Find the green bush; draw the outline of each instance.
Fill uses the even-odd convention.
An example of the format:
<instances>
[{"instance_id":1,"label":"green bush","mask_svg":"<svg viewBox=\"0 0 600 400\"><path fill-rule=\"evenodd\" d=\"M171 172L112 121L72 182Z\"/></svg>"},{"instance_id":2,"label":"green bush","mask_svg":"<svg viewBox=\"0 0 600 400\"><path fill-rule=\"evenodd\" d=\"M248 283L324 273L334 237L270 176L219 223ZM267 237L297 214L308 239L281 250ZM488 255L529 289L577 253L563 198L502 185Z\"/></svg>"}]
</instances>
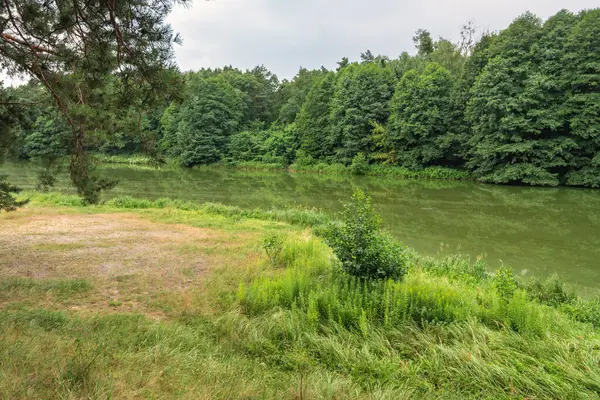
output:
<instances>
[{"instance_id":1,"label":"green bush","mask_svg":"<svg viewBox=\"0 0 600 400\"><path fill-rule=\"evenodd\" d=\"M295 163L293 164L296 168L307 167L315 165L317 161L314 159L312 155L308 154L304 151L304 150L300 149L296 152L296 156Z\"/></svg>"},{"instance_id":2,"label":"green bush","mask_svg":"<svg viewBox=\"0 0 600 400\"><path fill-rule=\"evenodd\" d=\"M595 328L600 328L600 298L589 300L584 300L579 298L567 304L563 304L560 308L561 310L569 315L577 321L592 324Z\"/></svg>"},{"instance_id":3,"label":"green bush","mask_svg":"<svg viewBox=\"0 0 600 400\"><path fill-rule=\"evenodd\" d=\"M355 175L364 175L368 173L369 167L368 161L364 153L360 152L362 153L359 153L353 158L352 163L350 167L351 172Z\"/></svg>"},{"instance_id":4,"label":"green bush","mask_svg":"<svg viewBox=\"0 0 600 400\"><path fill-rule=\"evenodd\" d=\"M568 291L563 283L560 281L558 276L555 274L543 281L537 279L530 282L526 282L520 285L525 289L530 299L536 300L540 303L555 307L565 303L569 303L575 300L577 296L573 293Z\"/></svg>"},{"instance_id":5,"label":"green bush","mask_svg":"<svg viewBox=\"0 0 600 400\"><path fill-rule=\"evenodd\" d=\"M331 224L325 234L325 241L331 247L341 263L344 271L351 275L363 278L382 279L401 279L405 272L405 251L390 236L381 230L381 219L373 210L370 197L358 188L353 194L351 203L344 204L343 219L343 224Z\"/></svg>"}]
</instances>

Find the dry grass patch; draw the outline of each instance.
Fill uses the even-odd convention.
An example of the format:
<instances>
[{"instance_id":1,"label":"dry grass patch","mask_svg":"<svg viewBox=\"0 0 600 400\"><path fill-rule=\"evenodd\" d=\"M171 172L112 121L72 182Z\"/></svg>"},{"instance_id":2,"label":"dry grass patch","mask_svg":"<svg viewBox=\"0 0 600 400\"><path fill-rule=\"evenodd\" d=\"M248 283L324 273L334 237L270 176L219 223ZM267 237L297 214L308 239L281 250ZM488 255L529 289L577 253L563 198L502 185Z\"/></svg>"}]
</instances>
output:
<instances>
[{"instance_id":1,"label":"dry grass patch","mask_svg":"<svg viewBox=\"0 0 600 400\"><path fill-rule=\"evenodd\" d=\"M257 240L257 233L231 233L220 229L192 227L187 225L152 222L135 213L75 214L54 213L42 208L0 216L0 282L11 281L10 287L24 289L11 291L10 298L0 295L0 302L36 301L47 306L52 299L53 290L37 290L41 286L31 283L37 280L66 282L70 280L84 280L90 282L94 288L79 296L73 293L60 299L74 310L88 309L92 310L133 311L153 314L171 310L172 306L164 308L163 304L181 304L189 307L193 297L196 303L204 290L206 274L223 267L233 268L246 266L248 260L254 260L252 243ZM166 303L164 297L172 297Z\"/></svg>"}]
</instances>

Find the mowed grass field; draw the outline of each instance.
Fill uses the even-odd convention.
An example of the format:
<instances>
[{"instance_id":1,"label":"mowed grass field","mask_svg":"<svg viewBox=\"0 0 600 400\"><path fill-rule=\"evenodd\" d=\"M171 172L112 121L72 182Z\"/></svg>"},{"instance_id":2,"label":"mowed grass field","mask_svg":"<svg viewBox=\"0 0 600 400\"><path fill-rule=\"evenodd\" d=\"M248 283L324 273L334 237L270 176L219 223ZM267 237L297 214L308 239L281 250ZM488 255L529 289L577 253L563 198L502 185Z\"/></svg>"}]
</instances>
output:
<instances>
[{"instance_id":1,"label":"mowed grass field","mask_svg":"<svg viewBox=\"0 0 600 400\"><path fill-rule=\"evenodd\" d=\"M600 399L600 337L594 309L598 304L543 285L520 287L507 298L477 264L457 256L439 261L409 253L410 270L403 282L360 283L340 274L334 255L309 228L320 216L248 213L222 206L186 207L122 199L98 207L82 207L70 196L35 196L33 202L16 212L0 214L0 397L8 399L130 399L144 398L223 399L389 399L429 398ZM261 247L265 236L281 236L284 248L271 260Z\"/></svg>"}]
</instances>

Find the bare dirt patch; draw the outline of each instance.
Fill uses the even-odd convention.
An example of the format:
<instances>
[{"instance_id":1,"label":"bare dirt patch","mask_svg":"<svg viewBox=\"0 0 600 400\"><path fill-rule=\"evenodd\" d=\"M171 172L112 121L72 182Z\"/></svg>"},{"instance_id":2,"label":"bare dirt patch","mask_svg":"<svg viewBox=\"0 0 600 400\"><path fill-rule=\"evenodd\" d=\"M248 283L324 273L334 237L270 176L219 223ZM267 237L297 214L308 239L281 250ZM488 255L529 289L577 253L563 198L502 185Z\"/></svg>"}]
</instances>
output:
<instances>
[{"instance_id":1,"label":"bare dirt patch","mask_svg":"<svg viewBox=\"0 0 600 400\"><path fill-rule=\"evenodd\" d=\"M142 311L140 303L150 303L163 297L166 292L189 297L189 289L200 284L206 274L224 262L224 252L231 251L232 246L243 246L250 238L246 235L234 235L214 229L190 227L186 225L153 223L135 214L118 213L112 214L49 214L42 212L4 219L0 219L0 279L17 276L44 279L86 279L94 284L94 293L87 296L84 304L73 304L74 308L86 307L134 310Z\"/></svg>"}]
</instances>

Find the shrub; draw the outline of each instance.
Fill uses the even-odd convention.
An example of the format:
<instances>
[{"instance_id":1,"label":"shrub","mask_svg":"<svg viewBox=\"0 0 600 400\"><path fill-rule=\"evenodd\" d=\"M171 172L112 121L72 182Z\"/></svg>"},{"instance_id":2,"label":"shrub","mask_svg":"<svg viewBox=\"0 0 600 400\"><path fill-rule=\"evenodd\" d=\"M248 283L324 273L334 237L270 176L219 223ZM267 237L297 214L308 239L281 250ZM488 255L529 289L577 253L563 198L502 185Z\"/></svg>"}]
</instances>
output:
<instances>
[{"instance_id":1,"label":"shrub","mask_svg":"<svg viewBox=\"0 0 600 400\"><path fill-rule=\"evenodd\" d=\"M296 156L295 165L298 167L303 167L315 165L316 161L312 156L312 155L306 153L304 150L301 149L296 152Z\"/></svg>"},{"instance_id":2,"label":"shrub","mask_svg":"<svg viewBox=\"0 0 600 400\"><path fill-rule=\"evenodd\" d=\"M571 302L575 300L577 296L573 293L568 291L564 284L560 280L558 276L555 274L543 281L537 279L531 282L527 282L521 285L527 292L529 298L550 306L556 307L562 304Z\"/></svg>"},{"instance_id":3,"label":"shrub","mask_svg":"<svg viewBox=\"0 0 600 400\"><path fill-rule=\"evenodd\" d=\"M578 298L573 299L568 303L564 303L560 305L559 309L570 316L572 318L577 321L592 324L595 328L600 328L600 297L589 299L589 300Z\"/></svg>"},{"instance_id":4,"label":"shrub","mask_svg":"<svg viewBox=\"0 0 600 400\"><path fill-rule=\"evenodd\" d=\"M352 163L350 167L351 171L354 175L364 175L368 173L369 167L367 159L364 153L360 152L362 153L359 153L353 158Z\"/></svg>"},{"instance_id":5,"label":"shrub","mask_svg":"<svg viewBox=\"0 0 600 400\"><path fill-rule=\"evenodd\" d=\"M493 284L499 296L506 301L509 301L513 296L517 287L516 286L516 282L513 276L512 270L505 268L499 268L493 280Z\"/></svg>"},{"instance_id":6,"label":"shrub","mask_svg":"<svg viewBox=\"0 0 600 400\"><path fill-rule=\"evenodd\" d=\"M283 240L279 235L275 234L270 234L263 239L263 244L262 246L266 253L271 263L275 263L276 260L280 257L283 247Z\"/></svg>"},{"instance_id":7,"label":"shrub","mask_svg":"<svg viewBox=\"0 0 600 400\"><path fill-rule=\"evenodd\" d=\"M384 279L390 278L401 279L405 272L405 254L403 249L387 234L381 230L381 219L373 210L370 197L358 188L353 194L351 203L344 204L343 219L343 224L331 224L325 233L325 241L331 247L341 263L344 271L351 275L363 278Z\"/></svg>"}]
</instances>

